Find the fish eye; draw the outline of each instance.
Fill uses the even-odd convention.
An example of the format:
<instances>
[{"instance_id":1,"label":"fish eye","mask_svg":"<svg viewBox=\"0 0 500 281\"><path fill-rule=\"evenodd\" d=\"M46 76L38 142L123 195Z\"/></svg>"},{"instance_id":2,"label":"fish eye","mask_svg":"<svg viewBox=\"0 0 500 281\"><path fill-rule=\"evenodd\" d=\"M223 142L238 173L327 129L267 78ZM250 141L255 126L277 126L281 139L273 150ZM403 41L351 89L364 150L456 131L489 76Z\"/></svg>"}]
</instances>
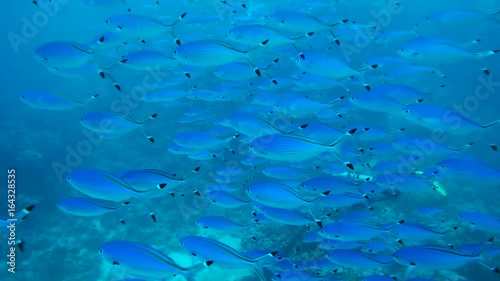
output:
<instances>
[{"instance_id":1,"label":"fish eye","mask_svg":"<svg viewBox=\"0 0 500 281\"><path fill-rule=\"evenodd\" d=\"M250 148L253 148L253 145L250 145Z\"/></svg>"},{"instance_id":2,"label":"fish eye","mask_svg":"<svg viewBox=\"0 0 500 281\"><path fill-rule=\"evenodd\" d=\"M69 182L71 179L71 177L69 176L66 178Z\"/></svg>"},{"instance_id":3,"label":"fish eye","mask_svg":"<svg viewBox=\"0 0 500 281\"><path fill-rule=\"evenodd\" d=\"M407 108L405 111L406 114L409 114L410 112Z\"/></svg>"}]
</instances>

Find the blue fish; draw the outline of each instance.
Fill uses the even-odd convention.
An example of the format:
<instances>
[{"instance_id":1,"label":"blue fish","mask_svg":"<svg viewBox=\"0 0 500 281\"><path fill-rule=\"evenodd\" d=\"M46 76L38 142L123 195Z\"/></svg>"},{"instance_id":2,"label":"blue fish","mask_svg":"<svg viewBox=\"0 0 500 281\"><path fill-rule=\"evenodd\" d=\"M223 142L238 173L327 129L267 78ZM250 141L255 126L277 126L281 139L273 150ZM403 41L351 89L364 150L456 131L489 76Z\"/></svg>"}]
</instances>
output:
<instances>
[{"instance_id":1,"label":"blue fish","mask_svg":"<svg viewBox=\"0 0 500 281\"><path fill-rule=\"evenodd\" d=\"M265 262L269 261L269 259L277 255L277 252L269 252L257 258L248 256L225 244L214 239L196 236L186 236L180 240L180 243L194 255L200 258L211 261L215 263L218 263L230 265L238 267L251 267L256 273L262 281L266 280L263 273L263 267Z\"/></svg>"},{"instance_id":2,"label":"blue fish","mask_svg":"<svg viewBox=\"0 0 500 281\"><path fill-rule=\"evenodd\" d=\"M126 241L114 241L106 243L100 247L99 251L105 261L118 268L123 272L135 277L142 278L170 278L178 274L182 275L188 280L193 280L194 276L200 265L196 265L193 267L184 267L179 265L171 258L156 249L141 243ZM212 263L206 263L207 266Z\"/></svg>"}]
</instances>

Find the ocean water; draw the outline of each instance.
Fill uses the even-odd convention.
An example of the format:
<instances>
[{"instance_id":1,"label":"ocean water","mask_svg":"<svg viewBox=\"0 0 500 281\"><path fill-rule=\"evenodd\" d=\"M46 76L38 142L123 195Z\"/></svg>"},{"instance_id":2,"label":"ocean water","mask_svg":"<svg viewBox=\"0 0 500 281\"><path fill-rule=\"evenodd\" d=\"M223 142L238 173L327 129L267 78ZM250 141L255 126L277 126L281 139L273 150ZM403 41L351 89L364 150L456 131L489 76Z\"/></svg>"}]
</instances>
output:
<instances>
[{"instance_id":1,"label":"ocean water","mask_svg":"<svg viewBox=\"0 0 500 281\"><path fill-rule=\"evenodd\" d=\"M299 187L307 179L334 176L338 182L348 182L358 194L371 198L365 203L339 208L311 204L299 210L322 221L324 225L336 222L343 213L370 212L376 217L370 224L379 227L400 221L424 224L439 231L458 227L439 238L422 241L404 239L404 246L394 241L397 235L379 235L372 240L390 244L390 249L379 253L389 255L402 248L420 245L459 246L474 243L482 244L499 233L500 197L499 125L493 122L499 119L500 53L486 56L486 52L500 49L498 17L490 15L500 10L499 0L468 1L354 0L322 1L149 1L96 1L58 0L23 1L5 0L0 14L2 75L0 152L3 209L0 217L7 217L8 169L15 169L16 212L29 205L36 206L25 220L16 222L15 238L24 240L23 251L15 250L15 274L9 272L9 231L0 231L0 280L111 281L134 277L124 269L104 260L98 249L110 241L124 240L148 244L186 267L208 259L197 259L178 240L192 234L213 238L242 252L257 250L276 251L284 257L266 264L264 271L267 280L362 280L367 275L396 275L399 281L419 277L435 280L498 280L498 276L476 260L453 269L410 270L395 262L377 269L343 264L317 265L328 251L302 240L305 235L318 230L318 225L296 226L263 219L254 224L255 215L262 213L245 190L258 182L285 182L308 200L315 197ZM69 197L90 197L73 188L66 179L69 173L82 169L98 169L114 174L129 170L156 169L182 177L197 167L201 167L170 193L159 189L150 199L132 198L130 204L110 213L95 217L75 216L59 210L58 202ZM139 123L154 113L158 116L141 127L123 134L102 135L82 126L82 116L96 112L118 112ZM252 153L251 142L259 137L279 133L275 128L300 137L292 148L309 157L299 161L286 161L284 150L274 156ZM42 44L60 41L78 43L72 50L90 58L82 64L66 57L74 65L66 69L34 55ZM249 266L219 263L213 256L214 264L198 271L194 280L260 280ZM98 93L98 97L68 110L45 110L23 103L22 96L34 91L57 93L79 102ZM222 216L249 226L237 232L201 230L194 221L209 216ZM190 139L198 149L186 156L168 150L187 132L207 132L223 145L210 146L198 136ZM214 204L207 194L215 184L230 186L232 195L248 203L235 209ZM198 40L216 40L218 48L205 55L175 58L174 52ZM357 131L335 155L326 147L334 141L325 128L315 132L313 124L338 129L337 138L354 127ZM411 96L402 103L396 98L384 98L384 85L404 85L417 90L421 103ZM402 58L401 49L410 50L417 39L419 54L409 55L403 66L425 66L431 70L397 69L398 65L384 64L383 57ZM184 91L174 102L147 102L140 98L141 93L151 94L161 89ZM486 227L474 227L458 215L466 211L482 212L494 218ZM296 279L288 279L275 263L285 260L295 264L308 260L319 268L289 271ZM233 37L228 30L250 24L269 27L273 37L266 37L260 32ZM223 120L243 113L266 120L249 129ZM282 179L268 177L262 172L269 166L288 166L304 173L300 176L285 174ZM450 20L436 21L425 19L437 11L474 11L485 16L452 15ZM142 54L140 70L127 67L135 60L129 55L141 50L153 50L159 57L147 61ZM229 72L229 78L221 78L223 65L235 62L247 67L245 74ZM150 27L137 31L129 14L143 15ZM413 140L410 151L399 151L393 143L403 136ZM418 106L427 104L454 109L460 115L448 115ZM286 141L271 149L272 136L255 149L278 151L290 143ZM323 58L317 52L344 64L356 73L354 77ZM500 255L484 257L485 264L500 267ZM431 206L442 211L438 214L418 215L419 209ZM117 15L126 15L118 27L105 21ZM370 181L356 181L348 176L369 175ZM386 132L371 138L364 128ZM182 276L163 279L136 277L142 280L183 280ZM157 221L153 223L143 202L154 212ZM52 47L50 55L58 56L60 49ZM336 80L341 83L331 88L324 85ZM312 84L299 83L307 77L313 78ZM313 145L320 153L308 151L307 144ZM102 45L94 42L102 35L106 36ZM446 166L454 161L471 165ZM444 152L435 150L437 144L445 145ZM155 139L149 142L141 129ZM341 162L352 162L353 171ZM411 166L411 173L401 171ZM412 114L421 109L422 116Z\"/></svg>"}]
</instances>

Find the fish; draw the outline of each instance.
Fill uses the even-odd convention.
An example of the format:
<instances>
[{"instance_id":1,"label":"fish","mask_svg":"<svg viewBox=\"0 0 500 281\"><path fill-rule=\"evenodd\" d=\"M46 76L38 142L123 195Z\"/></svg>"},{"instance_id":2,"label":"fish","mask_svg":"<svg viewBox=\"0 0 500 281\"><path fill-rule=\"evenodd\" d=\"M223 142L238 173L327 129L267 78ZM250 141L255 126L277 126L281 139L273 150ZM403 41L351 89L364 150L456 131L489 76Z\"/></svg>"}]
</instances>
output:
<instances>
[{"instance_id":1,"label":"fish","mask_svg":"<svg viewBox=\"0 0 500 281\"><path fill-rule=\"evenodd\" d=\"M239 25L234 27L229 30L228 34L228 38L238 43L243 44L250 47L255 47L260 46L262 42L267 41L264 45L267 47L274 47L286 44L293 44L296 40L306 36L311 36L315 33L312 32L298 37L292 38L287 37L279 33L279 31L267 26L259 24L250 24L246 25Z\"/></svg>"},{"instance_id":2,"label":"fish","mask_svg":"<svg viewBox=\"0 0 500 281\"><path fill-rule=\"evenodd\" d=\"M352 77L357 77L363 80L360 72L366 69L355 70L339 59L333 56L318 52L308 50L308 51L301 52L296 56L292 56L291 59L300 70L310 73L338 80L343 80ZM363 82L363 86L369 91L371 90L371 86ZM376 65L371 67L376 68Z\"/></svg>"},{"instance_id":3,"label":"fish","mask_svg":"<svg viewBox=\"0 0 500 281\"><path fill-rule=\"evenodd\" d=\"M500 12L500 11L491 14L481 13L476 11L468 10L454 10L451 9L447 10L443 10L434 12L426 16L425 20L429 22L434 23L449 25L456 25L477 24L489 20L497 20L496 17Z\"/></svg>"},{"instance_id":4,"label":"fish","mask_svg":"<svg viewBox=\"0 0 500 281\"><path fill-rule=\"evenodd\" d=\"M324 197L317 201L317 207L338 209L350 207L357 204L362 204L371 210L373 210L373 208L370 204L368 195L364 194L356 193L350 193L338 194L334 193Z\"/></svg>"},{"instance_id":5,"label":"fish","mask_svg":"<svg viewBox=\"0 0 500 281\"><path fill-rule=\"evenodd\" d=\"M279 208L275 208L267 206L265 206L259 209L266 217L276 222L287 225L303 226L304 225L317 224L320 228L323 225L321 221L313 218L312 215L308 215L299 211L295 210L283 209Z\"/></svg>"},{"instance_id":6,"label":"fish","mask_svg":"<svg viewBox=\"0 0 500 281\"><path fill-rule=\"evenodd\" d=\"M263 273L263 267L265 262L277 255L278 251L269 252L257 258L250 257L223 243L213 239L199 236L187 236L180 239L181 246L183 246L195 256L216 263L239 266L247 266L253 269L261 281L266 280Z\"/></svg>"},{"instance_id":7,"label":"fish","mask_svg":"<svg viewBox=\"0 0 500 281\"><path fill-rule=\"evenodd\" d=\"M500 218L494 216L486 213L478 212L460 212L459 215L460 219L475 228L482 231L489 233L496 234L500 233Z\"/></svg>"},{"instance_id":8,"label":"fish","mask_svg":"<svg viewBox=\"0 0 500 281\"><path fill-rule=\"evenodd\" d=\"M289 10L276 10L271 16L271 20L277 30L297 34L304 34L326 30L330 30L334 28L338 25L349 22L345 19L339 20L332 23L326 23L321 21L313 16L307 14L302 12Z\"/></svg>"},{"instance_id":9,"label":"fish","mask_svg":"<svg viewBox=\"0 0 500 281\"><path fill-rule=\"evenodd\" d=\"M131 170L123 171L115 175L126 181L133 189L142 192L154 192L154 190L171 190L185 183L187 179L200 170L200 167L196 167L189 172L184 175L185 176L180 176L159 170L153 169L149 169ZM197 195L200 193L197 191L192 191Z\"/></svg>"},{"instance_id":10,"label":"fish","mask_svg":"<svg viewBox=\"0 0 500 281\"><path fill-rule=\"evenodd\" d=\"M157 36L163 33L171 33L171 28L181 21L185 17L185 13L180 14L173 22L169 23L165 23L157 19L137 14L119 14L108 17L105 21L106 24L111 30L120 32L126 34L126 36L140 38L142 39Z\"/></svg>"},{"instance_id":11,"label":"fish","mask_svg":"<svg viewBox=\"0 0 500 281\"><path fill-rule=\"evenodd\" d=\"M235 135L225 139L220 139L207 132L186 132L178 135L174 138L174 142L179 145L184 147L196 149L204 149L209 150L220 149L226 146L229 142L237 137L237 135Z\"/></svg>"},{"instance_id":12,"label":"fish","mask_svg":"<svg viewBox=\"0 0 500 281\"><path fill-rule=\"evenodd\" d=\"M249 147L251 152L255 155L265 159L279 161L284 161L293 162L306 160L317 156L326 152L332 152L338 159L342 159L339 153L341 149L339 144L342 139L342 137L330 144L323 144L307 138L285 134L271 134L256 138L251 142ZM350 169L354 169L353 163L341 161Z\"/></svg>"},{"instance_id":13,"label":"fish","mask_svg":"<svg viewBox=\"0 0 500 281\"><path fill-rule=\"evenodd\" d=\"M227 192L223 190L212 190L207 192L206 195L209 200L209 201L218 206L225 208L238 208L246 205L252 201L250 199L240 198L237 196L231 193Z\"/></svg>"},{"instance_id":14,"label":"fish","mask_svg":"<svg viewBox=\"0 0 500 281\"><path fill-rule=\"evenodd\" d=\"M144 71L151 70L158 67L161 68L173 68L178 67L177 61L169 56L158 51L148 50L141 50L129 53L123 56L119 63L121 65L127 68L136 70L140 71Z\"/></svg>"},{"instance_id":15,"label":"fish","mask_svg":"<svg viewBox=\"0 0 500 281\"><path fill-rule=\"evenodd\" d=\"M456 135L465 135L480 132L482 129L490 127L500 122L500 120L495 120L485 124L478 124L466 118L450 108L434 104L419 103L415 103L401 108L404 118L412 124L424 127L430 130L434 130L436 128L440 128L448 133Z\"/></svg>"},{"instance_id":16,"label":"fish","mask_svg":"<svg viewBox=\"0 0 500 281\"><path fill-rule=\"evenodd\" d=\"M324 225L322 229L318 232L321 236L327 239L339 240L344 241L366 241L376 237L379 237L383 235L390 234L390 230L400 224L404 224L404 220L402 220L397 223L391 224L387 226L382 227L378 227L370 224L359 222L341 221L328 224Z\"/></svg>"},{"instance_id":17,"label":"fish","mask_svg":"<svg viewBox=\"0 0 500 281\"><path fill-rule=\"evenodd\" d=\"M254 183L246 188L246 192L250 198L256 202L263 204L270 207L288 209L295 209L309 206L321 197L329 195L329 191L326 191L319 195L313 198L305 198L296 191L284 184L271 182L262 182L258 183Z\"/></svg>"},{"instance_id":18,"label":"fish","mask_svg":"<svg viewBox=\"0 0 500 281\"><path fill-rule=\"evenodd\" d=\"M193 280L197 270L199 270L205 266L212 265L209 261L202 266L201 264L190 267L184 267L175 262L173 259L154 248L145 244L129 241L112 241L104 244L99 248L99 254L103 257L104 261L118 268L129 275L140 278L170 278L176 275L182 275L188 280Z\"/></svg>"},{"instance_id":19,"label":"fish","mask_svg":"<svg viewBox=\"0 0 500 281\"><path fill-rule=\"evenodd\" d=\"M239 50L229 44L222 41L212 40L199 40L182 44L175 49L172 55L175 60L182 64L194 66L209 67L215 67L236 62L247 62L251 65L253 65L248 54L255 49L243 50L245 51Z\"/></svg>"},{"instance_id":20,"label":"fish","mask_svg":"<svg viewBox=\"0 0 500 281\"><path fill-rule=\"evenodd\" d=\"M253 225L254 222L250 222L245 224L241 224L234 221L228 218L221 216L206 216L196 220L195 222L198 227L203 230L217 231L226 232L232 232L239 231L248 227L249 226Z\"/></svg>"},{"instance_id":21,"label":"fish","mask_svg":"<svg viewBox=\"0 0 500 281\"><path fill-rule=\"evenodd\" d=\"M106 171L95 169L86 169L82 168L80 169L76 169L69 173L66 178L67 182L75 189L86 195L96 199L107 200L117 202L123 202L139 195L145 191L143 190L136 190L132 188L130 184L119 177Z\"/></svg>"},{"instance_id":22,"label":"fish","mask_svg":"<svg viewBox=\"0 0 500 281\"><path fill-rule=\"evenodd\" d=\"M479 60L497 53L500 51L496 49L473 53L455 44L452 44L448 41L443 41L439 39L430 38L419 38L410 41L406 46L399 50L399 55L404 58L410 59L416 62L423 63L430 65L437 65L448 64L468 59L471 60Z\"/></svg>"},{"instance_id":23,"label":"fish","mask_svg":"<svg viewBox=\"0 0 500 281\"><path fill-rule=\"evenodd\" d=\"M360 251L348 249L336 249L328 252L326 256L329 260L338 265L350 268L359 268L363 269L378 268L382 268L387 266L394 261L390 255L379 255L377 256L365 253Z\"/></svg>"},{"instance_id":24,"label":"fish","mask_svg":"<svg viewBox=\"0 0 500 281\"><path fill-rule=\"evenodd\" d=\"M90 199L91 198L65 198L57 202L57 207L62 211L71 215L87 217L88 216L100 216L104 214L114 212L121 207L128 205L131 202L123 202L119 203L111 201ZM120 219L121 224L125 224L125 220Z\"/></svg>"},{"instance_id":25,"label":"fish","mask_svg":"<svg viewBox=\"0 0 500 281\"><path fill-rule=\"evenodd\" d=\"M60 111L67 110L77 107L80 107L85 110L83 106L84 104L93 100L99 96L99 94L96 94L89 97L80 101L71 98L60 94L54 94L44 91L30 91L24 93L20 98L20 100L29 106L34 108L48 110L56 110Z\"/></svg>"},{"instance_id":26,"label":"fish","mask_svg":"<svg viewBox=\"0 0 500 281\"><path fill-rule=\"evenodd\" d=\"M75 68L90 62L93 62L94 56L91 51L86 49L77 43L68 41L54 41L39 46L35 49L34 54L35 59L45 65L54 68L62 69Z\"/></svg>"},{"instance_id":27,"label":"fish","mask_svg":"<svg viewBox=\"0 0 500 281\"><path fill-rule=\"evenodd\" d=\"M155 142L154 137L145 131L142 127L144 123L157 117L156 113L151 115L146 119L142 121L137 121L133 119L128 116L118 113L114 112L91 112L84 115L80 118L80 122L82 126L88 129L101 134L106 137L115 137L121 135L126 134L137 129L140 129L142 133L146 136L149 141L153 143Z\"/></svg>"},{"instance_id":28,"label":"fish","mask_svg":"<svg viewBox=\"0 0 500 281\"><path fill-rule=\"evenodd\" d=\"M345 183L340 182L339 180L334 177L318 177L316 178L312 178L305 181L300 184L300 189L310 193L318 194L322 193L326 191L330 191L330 194L343 194L351 192L356 192L358 188L354 185L350 185Z\"/></svg>"},{"instance_id":29,"label":"fish","mask_svg":"<svg viewBox=\"0 0 500 281\"><path fill-rule=\"evenodd\" d=\"M444 231L439 231L439 230L429 226L415 223L405 222L404 224L398 225L391 229L391 233L395 236L404 241L429 241L438 240L442 238L447 233L457 230L458 227L453 227L448 229Z\"/></svg>"},{"instance_id":30,"label":"fish","mask_svg":"<svg viewBox=\"0 0 500 281\"><path fill-rule=\"evenodd\" d=\"M396 262L413 270L427 271L444 270L451 270L460 268L471 262L479 262L493 272L500 273L499 269L493 266L490 266L482 259L489 246L493 242L493 238L490 238L487 243L485 243L480 251L473 254L469 254L462 251L440 246L413 246L405 247L397 251L392 254L393 258Z\"/></svg>"}]
</instances>

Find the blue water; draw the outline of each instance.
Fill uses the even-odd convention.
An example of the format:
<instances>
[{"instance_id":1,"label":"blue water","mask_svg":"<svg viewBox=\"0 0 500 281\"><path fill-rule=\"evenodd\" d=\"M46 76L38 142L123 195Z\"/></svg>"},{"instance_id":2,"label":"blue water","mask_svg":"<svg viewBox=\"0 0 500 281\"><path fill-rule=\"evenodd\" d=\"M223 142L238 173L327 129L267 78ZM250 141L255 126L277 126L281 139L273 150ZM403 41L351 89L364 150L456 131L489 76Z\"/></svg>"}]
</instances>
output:
<instances>
[{"instance_id":1,"label":"blue water","mask_svg":"<svg viewBox=\"0 0 500 281\"><path fill-rule=\"evenodd\" d=\"M194 220L207 215L219 215L245 222L253 218L249 208L225 209L210 203L204 194L205 188L216 181L215 169L236 166L246 171L243 178L228 184L240 189L239 196L245 195L243 187L255 182L273 180L260 173L265 164L250 168L239 163L247 155L248 143L238 140L231 141L228 146L211 152L218 154L217 158L202 161L171 153L166 149L180 133L192 131L206 131L216 126L218 120L251 103L254 97L266 92L279 97L294 93L323 102L365 91L361 85L348 85L350 93L341 88L329 91L295 91L293 86L265 91L257 86L269 77L255 78L234 83L244 92L235 100L209 101L184 98L175 106L141 102L130 106L122 98L141 82L144 72L119 68L110 70L113 77L121 86L121 92L115 89L109 79L101 79L97 73L85 73L81 79L54 75L40 62L34 58L34 50L40 45L54 41L71 41L84 45L108 29L104 22L109 16L129 13L119 0L117 4L87 5L77 0L53 1L40 0L37 7L30 1L4 0L0 14L2 41L0 52L3 69L2 74L0 154L1 175L7 182L7 168L16 169L16 210L35 203L36 208L24 222L18 224L16 236L26 242L24 252L16 252L16 274L9 273L3 260L0 266L0 280L119 280L124 277L101 259L97 249L104 243L115 240L127 240L145 243L184 263L190 263L189 254L177 241L187 235L202 235ZM128 224L123 225L111 214L95 217L77 217L61 212L55 204L63 198L84 196L69 185L65 178L69 171L82 168L95 168L114 173L134 169L157 169L183 176L198 165L202 169L188 180L188 186L202 191L202 196L195 196L185 189L174 197L167 195L149 200L149 205L157 215L157 224L149 219L145 207L138 201L124 209L123 217ZM355 23L373 22L373 13L383 11L389 1L276 1L271 5L264 1L246 1L247 9L241 8L239 1L186 1L175 2L161 1L126 1L134 13L156 18L167 16L174 18L184 12L202 17L213 16L209 23L196 25L181 21L175 34L184 42L193 41L202 36L207 39L225 39L228 30L244 18L260 17L260 22L267 22L262 16L271 14L278 9L297 9L307 4L310 8L300 10L328 23L344 17ZM401 12L390 17L382 31L415 31L415 35L407 40L398 40L382 43L370 39L347 64L358 70L367 59L382 56L398 56L397 51L418 35L443 38L459 43L482 39L466 49L473 53L500 48L500 24L491 19L465 24L442 25L425 22L425 16L435 11L459 9L492 13L500 9L499 1L422 1L400 0ZM438 226L459 225L458 231L446 235L444 240L426 243L435 245L482 243L495 233L474 229L458 218L460 211L480 211L500 218L500 172L496 173L498 184L483 184L481 178L464 183L447 182L446 196L429 189L420 192L403 193L372 203L376 211L388 210L383 216L384 223L402 220L420 222L415 214L418 209L431 205L444 210L440 221L425 220L421 221ZM406 84L434 96L436 104L450 107L464 103L485 79L496 81L488 98L481 101L468 118L481 125L499 119L500 55L496 54L478 61L471 59L436 66L447 78L433 76L416 81L401 79L396 84ZM79 121L84 112L81 107L59 112L28 107L19 99L25 92L35 90L61 93L79 100L98 93L99 97L84 106L86 112L112 111L120 107L136 120L142 120L154 112L159 116L144 126L155 139L155 144L150 143L139 130L117 137L90 142ZM276 223L261 223L236 234L208 234L242 251L258 249L277 251L295 261L322 257L326 253L315 245L301 242L303 235L315 230L316 226L289 226ZM500 171L499 152L490 148L490 144L500 144L498 124L471 134L455 134L445 143L452 148L474 141L473 147L458 153L459 157L472 156ZM430 137L430 130L407 122L402 116L359 110L345 110L339 127L361 124L369 124L389 131L404 127L405 131L421 137ZM413 275L438 280L498 280L498 276L476 262L451 271L425 271ZM210 89L231 83L215 78L212 67L198 68L187 66L193 77L189 79L178 73L168 73L166 79L184 79L180 87L188 92L193 86ZM298 68L288 59L297 52L290 46L278 46L263 56L268 62L278 54L280 62L268 72L272 78L294 77ZM233 266L208 268L198 276L199 280L259 280L250 270ZM296 46L341 56L340 47L330 40L328 30L321 30ZM383 271L356 270L345 269L330 279L361 280L362 276L376 273L397 274L402 280L406 269L395 263ZM171 35L167 32L147 41L141 48L159 44L169 56L176 47ZM340 164L336 162L307 160L304 171L317 165L322 167L310 177L328 176L322 169ZM205 110L210 114L196 122L178 123L188 110ZM363 77L373 88L382 84L377 78L384 72L374 72ZM7 254L7 239L5 233L0 233L1 243L1 258ZM316 117L293 120L294 125L319 121ZM341 213L366 210L362 204L341 210ZM34 23L35 30L26 31L27 22ZM492 72L489 77L480 71L485 66ZM500 266L499 256L488 264ZM115 54L107 61L116 62L121 58ZM374 144L391 144L389 138ZM43 4L53 8L55 12L42 9ZM291 165L286 162L270 162L274 165ZM335 221L335 216L323 220L327 223ZM278 271L266 272L269 278ZM352 39L344 37L344 44ZM419 244L406 241L409 246Z\"/></svg>"}]
</instances>

